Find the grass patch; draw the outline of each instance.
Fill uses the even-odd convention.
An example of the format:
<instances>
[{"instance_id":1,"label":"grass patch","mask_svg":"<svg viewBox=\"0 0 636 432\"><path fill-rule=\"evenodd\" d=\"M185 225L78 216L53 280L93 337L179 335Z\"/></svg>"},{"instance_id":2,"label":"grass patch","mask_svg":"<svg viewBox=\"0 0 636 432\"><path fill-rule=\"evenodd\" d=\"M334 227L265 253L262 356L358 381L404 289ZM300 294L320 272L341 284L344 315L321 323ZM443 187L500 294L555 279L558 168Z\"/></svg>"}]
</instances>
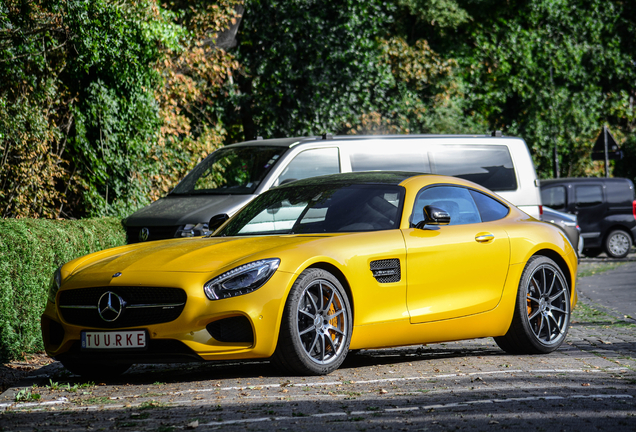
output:
<instances>
[{"instance_id":1,"label":"grass patch","mask_svg":"<svg viewBox=\"0 0 636 432\"><path fill-rule=\"evenodd\" d=\"M623 328L635 328L636 325L614 317L603 311L598 309L591 305L579 301L572 312L571 319L572 323L581 323L616 327Z\"/></svg>"},{"instance_id":2,"label":"grass patch","mask_svg":"<svg viewBox=\"0 0 636 432\"><path fill-rule=\"evenodd\" d=\"M581 278L603 273L608 271L613 270L620 266L624 264L624 262L593 262L591 263L586 263L579 265L578 273L577 274L577 278Z\"/></svg>"},{"instance_id":3,"label":"grass patch","mask_svg":"<svg viewBox=\"0 0 636 432\"><path fill-rule=\"evenodd\" d=\"M41 399L41 395L40 394L31 392L29 389L21 389L23 390L18 391L15 396L15 402L32 402L37 401Z\"/></svg>"}]
</instances>

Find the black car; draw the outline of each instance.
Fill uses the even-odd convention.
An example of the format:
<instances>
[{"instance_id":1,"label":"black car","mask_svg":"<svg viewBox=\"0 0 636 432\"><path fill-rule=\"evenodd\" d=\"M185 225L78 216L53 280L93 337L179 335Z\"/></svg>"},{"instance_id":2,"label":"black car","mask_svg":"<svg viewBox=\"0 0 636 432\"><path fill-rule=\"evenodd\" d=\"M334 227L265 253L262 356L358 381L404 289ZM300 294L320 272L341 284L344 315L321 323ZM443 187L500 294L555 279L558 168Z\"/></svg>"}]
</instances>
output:
<instances>
[{"instance_id":1,"label":"black car","mask_svg":"<svg viewBox=\"0 0 636 432\"><path fill-rule=\"evenodd\" d=\"M634 186L631 180L622 178L564 178L560 179L542 180L540 185L543 205L548 206L557 210L577 215L579 224L584 242L584 255L594 257L605 251L609 257L618 258L623 258L629 253L636 237L636 203L634 195Z\"/></svg>"},{"instance_id":2,"label":"black car","mask_svg":"<svg viewBox=\"0 0 636 432\"><path fill-rule=\"evenodd\" d=\"M571 214L558 211L544 205L540 220L552 223L560 227L567 236L580 258L584 247L584 242L581 236L581 230L578 224L578 220L576 215Z\"/></svg>"}]
</instances>

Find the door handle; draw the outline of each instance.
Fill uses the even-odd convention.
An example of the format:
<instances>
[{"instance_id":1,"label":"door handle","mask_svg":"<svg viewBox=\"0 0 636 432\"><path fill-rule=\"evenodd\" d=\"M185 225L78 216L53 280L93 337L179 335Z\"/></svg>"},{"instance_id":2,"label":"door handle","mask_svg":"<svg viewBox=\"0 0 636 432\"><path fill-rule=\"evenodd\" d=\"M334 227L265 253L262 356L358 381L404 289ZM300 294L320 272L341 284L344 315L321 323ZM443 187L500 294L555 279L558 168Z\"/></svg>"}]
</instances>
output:
<instances>
[{"instance_id":1,"label":"door handle","mask_svg":"<svg viewBox=\"0 0 636 432\"><path fill-rule=\"evenodd\" d=\"M494 235L490 233L479 233L475 238L476 241L482 243L488 242L493 240L494 239Z\"/></svg>"}]
</instances>

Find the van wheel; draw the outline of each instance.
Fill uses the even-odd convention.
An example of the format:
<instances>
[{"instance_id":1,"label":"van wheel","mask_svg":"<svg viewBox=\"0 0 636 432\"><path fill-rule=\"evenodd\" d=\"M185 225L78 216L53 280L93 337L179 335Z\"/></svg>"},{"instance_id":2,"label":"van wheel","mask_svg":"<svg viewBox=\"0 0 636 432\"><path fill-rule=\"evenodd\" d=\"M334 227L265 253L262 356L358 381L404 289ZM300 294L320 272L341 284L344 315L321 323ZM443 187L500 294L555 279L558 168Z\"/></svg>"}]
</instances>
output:
<instances>
[{"instance_id":1,"label":"van wheel","mask_svg":"<svg viewBox=\"0 0 636 432\"><path fill-rule=\"evenodd\" d=\"M325 270L313 268L305 270L294 283L286 303L283 315L277 348L272 359L275 364L291 373L303 375L323 375L331 373L341 365L347 355L352 331L352 313L348 297L338 279Z\"/></svg>"},{"instance_id":2,"label":"van wheel","mask_svg":"<svg viewBox=\"0 0 636 432\"><path fill-rule=\"evenodd\" d=\"M569 328L570 316L570 302L569 287L562 272L553 260L544 256L534 256L528 262L523 272L519 285L513 319L508 332L503 336L494 338L497 345L509 354L547 354L557 349L564 341Z\"/></svg>"},{"instance_id":3,"label":"van wheel","mask_svg":"<svg viewBox=\"0 0 636 432\"><path fill-rule=\"evenodd\" d=\"M605 250L608 256L614 258L623 258L627 256L630 251L632 246L632 242L631 238L629 234L622 230L613 230L608 236L605 242Z\"/></svg>"}]
</instances>

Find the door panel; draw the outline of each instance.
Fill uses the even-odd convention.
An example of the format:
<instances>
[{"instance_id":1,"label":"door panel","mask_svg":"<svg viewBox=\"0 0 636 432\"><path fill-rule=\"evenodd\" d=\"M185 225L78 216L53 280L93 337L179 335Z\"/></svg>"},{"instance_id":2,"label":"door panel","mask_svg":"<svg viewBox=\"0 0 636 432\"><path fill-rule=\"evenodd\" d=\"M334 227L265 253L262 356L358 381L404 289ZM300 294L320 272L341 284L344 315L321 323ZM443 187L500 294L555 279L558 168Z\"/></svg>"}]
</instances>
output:
<instances>
[{"instance_id":1,"label":"door panel","mask_svg":"<svg viewBox=\"0 0 636 432\"><path fill-rule=\"evenodd\" d=\"M606 205L603 198L603 184L596 184L576 185L574 189L575 213L578 218L578 223L581 228L581 232L582 236L585 240L585 247L596 247L601 246L601 222L603 219Z\"/></svg>"},{"instance_id":2,"label":"door panel","mask_svg":"<svg viewBox=\"0 0 636 432\"><path fill-rule=\"evenodd\" d=\"M506 278L509 265L510 249L507 233L494 222L462 225L453 225L403 230L407 248L407 302L411 323L420 323L455 318L480 313L493 309L499 302Z\"/></svg>"}]
</instances>

